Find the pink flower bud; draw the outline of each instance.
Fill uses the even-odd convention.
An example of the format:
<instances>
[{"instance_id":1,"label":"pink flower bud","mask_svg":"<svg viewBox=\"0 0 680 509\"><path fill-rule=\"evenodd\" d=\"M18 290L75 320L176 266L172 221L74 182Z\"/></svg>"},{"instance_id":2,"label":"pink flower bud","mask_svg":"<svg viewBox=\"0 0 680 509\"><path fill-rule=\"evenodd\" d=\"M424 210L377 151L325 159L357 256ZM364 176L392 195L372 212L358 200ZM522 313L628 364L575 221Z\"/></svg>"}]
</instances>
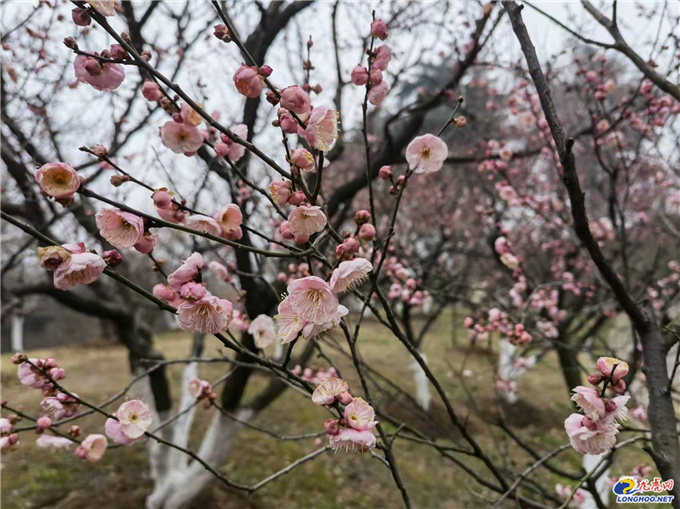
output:
<instances>
[{"instance_id":1,"label":"pink flower bud","mask_svg":"<svg viewBox=\"0 0 680 509\"><path fill-rule=\"evenodd\" d=\"M123 262L122 257L119 252L115 250L105 251L102 256L102 257L108 266L115 267L119 266Z\"/></svg>"},{"instance_id":2,"label":"pink flower bud","mask_svg":"<svg viewBox=\"0 0 680 509\"><path fill-rule=\"evenodd\" d=\"M302 368L299 364L295 366L292 371L296 376L300 376L300 375L302 372Z\"/></svg>"},{"instance_id":3,"label":"pink flower bud","mask_svg":"<svg viewBox=\"0 0 680 509\"><path fill-rule=\"evenodd\" d=\"M79 26L89 26L91 22L91 19L87 9L77 8L72 10L72 19L75 24Z\"/></svg>"},{"instance_id":4,"label":"pink flower bud","mask_svg":"<svg viewBox=\"0 0 680 509\"><path fill-rule=\"evenodd\" d=\"M269 65L264 65L259 68L259 74L265 78L267 78L272 74L273 70Z\"/></svg>"},{"instance_id":5,"label":"pink flower bud","mask_svg":"<svg viewBox=\"0 0 680 509\"><path fill-rule=\"evenodd\" d=\"M146 78L141 90L142 94L146 100L152 102L156 101L160 101L163 97L163 95L158 84Z\"/></svg>"},{"instance_id":6,"label":"pink flower bud","mask_svg":"<svg viewBox=\"0 0 680 509\"><path fill-rule=\"evenodd\" d=\"M361 239L367 242L371 242L375 239L376 235L376 231L374 226L370 223L366 223L360 227L359 236Z\"/></svg>"},{"instance_id":7,"label":"pink flower bud","mask_svg":"<svg viewBox=\"0 0 680 509\"><path fill-rule=\"evenodd\" d=\"M68 430L68 434L73 437L77 437L79 436L81 431L79 426L77 425L71 425Z\"/></svg>"},{"instance_id":8,"label":"pink flower bud","mask_svg":"<svg viewBox=\"0 0 680 509\"><path fill-rule=\"evenodd\" d=\"M306 198L305 194L301 191L297 191L293 193L292 193L288 201L291 205L298 206L299 206L306 202Z\"/></svg>"},{"instance_id":9,"label":"pink flower bud","mask_svg":"<svg viewBox=\"0 0 680 509\"><path fill-rule=\"evenodd\" d=\"M371 34L372 36L381 40L385 40L388 36L388 32L386 23L381 20L375 20L371 25Z\"/></svg>"},{"instance_id":10,"label":"pink flower bud","mask_svg":"<svg viewBox=\"0 0 680 509\"><path fill-rule=\"evenodd\" d=\"M166 188L160 188L162 189L155 190L152 196L155 206L159 209L165 210L169 209L172 205L172 195L168 192Z\"/></svg>"},{"instance_id":11,"label":"pink flower bud","mask_svg":"<svg viewBox=\"0 0 680 509\"><path fill-rule=\"evenodd\" d=\"M347 405L351 403L353 398L349 392L345 391L346 392L343 392L337 396L337 400L343 405Z\"/></svg>"},{"instance_id":12,"label":"pink flower bud","mask_svg":"<svg viewBox=\"0 0 680 509\"><path fill-rule=\"evenodd\" d=\"M467 123L466 118L465 116L458 116L454 121L454 123L457 128L461 128L465 127Z\"/></svg>"},{"instance_id":13,"label":"pink flower bud","mask_svg":"<svg viewBox=\"0 0 680 509\"><path fill-rule=\"evenodd\" d=\"M361 86L368 84L369 77L367 69L360 65L356 65L353 69L351 73L351 81L354 85Z\"/></svg>"},{"instance_id":14,"label":"pink flower bud","mask_svg":"<svg viewBox=\"0 0 680 509\"><path fill-rule=\"evenodd\" d=\"M339 432L339 425L337 420L332 418L328 418L324 423L324 428L327 434L330 435L337 435Z\"/></svg>"},{"instance_id":15,"label":"pink flower bud","mask_svg":"<svg viewBox=\"0 0 680 509\"><path fill-rule=\"evenodd\" d=\"M229 30L226 25L222 24L214 25L214 36L219 39L225 42L231 42L232 38L231 39L231 34Z\"/></svg>"},{"instance_id":16,"label":"pink flower bud","mask_svg":"<svg viewBox=\"0 0 680 509\"><path fill-rule=\"evenodd\" d=\"M279 104L280 100L278 96L271 90L267 90L266 95L266 101L275 106Z\"/></svg>"},{"instance_id":17,"label":"pink flower bud","mask_svg":"<svg viewBox=\"0 0 680 509\"><path fill-rule=\"evenodd\" d=\"M355 223L358 225L362 225L369 222L371 218L371 213L367 210L362 210L364 209L357 211L355 215Z\"/></svg>"},{"instance_id":18,"label":"pink flower bud","mask_svg":"<svg viewBox=\"0 0 680 509\"><path fill-rule=\"evenodd\" d=\"M37 427L40 428L44 429L48 428L52 425L52 421L49 416L46 415L42 415L36 422Z\"/></svg>"},{"instance_id":19,"label":"pink flower bud","mask_svg":"<svg viewBox=\"0 0 680 509\"><path fill-rule=\"evenodd\" d=\"M591 385L595 386L599 385L602 381L603 379L602 375L598 374L592 374L588 376L588 381Z\"/></svg>"},{"instance_id":20,"label":"pink flower bud","mask_svg":"<svg viewBox=\"0 0 680 509\"><path fill-rule=\"evenodd\" d=\"M95 155L100 158L106 157L108 154L108 150L102 145L98 144L93 147L92 150Z\"/></svg>"},{"instance_id":21,"label":"pink flower bud","mask_svg":"<svg viewBox=\"0 0 680 509\"><path fill-rule=\"evenodd\" d=\"M343 242L344 250L345 254L352 254L357 253L360 247L360 244L356 237L349 237Z\"/></svg>"},{"instance_id":22,"label":"pink flower bud","mask_svg":"<svg viewBox=\"0 0 680 509\"><path fill-rule=\"evenodd\" d=\"M619 379L614 381L609 385L609 389L613 392L620 394L622 394L626 389L626 384L624 380L623 379Z\"/></svg>"},{"instance_id":23,"label":"pink flower bud","mask_svg":"<svg viewBox=\"0 0 680 509\"><path fill-rule=\"evenodd\" d=\"M292 240L294 237L290 229L290 225L288 221L284 221L280 226L280 231L281 235L284 240Z\"/></svg>"},{"instance_id":24,"label":"pink flower bud","mask_svg":"<svg viewBox=\"0 0 680 509\"><path fill-rule=\"evenodd\" d=\"M228 144L221 142L219 142L215 144L214 149L218 156L222 157L226 157L229 153L230 149Z\"/></svg>"},{"instance_id":25,"label":"pink flower bud","mask_svg":"<svg viewBox=\"0 0 680 509\"><path fill-rule=\"evenodd\" d=\"M143 254L147 254L151 253L157 244L157 236L147 230L143 235L142 239L133 246L136 250Z\"/></svg>"},{"instance_id":26,"label":"pink flower bud","mask_svg":"<svg viewBox=\"0 0 680 509\"><path fill-rule=\"evenodd\" d=\"M379 177L382 179L386 180L390 179L393 175L393 171L392 166L384 166L380 168L379 173Z\"/></svg>"},{"instance_id":27,"label":"pink flower bud","mask_svg":"<svg viewBox=\"0 0 680 509\"><path fill-rule=\"evenodd\" d=\"M304 234L300 234L294 237L294 242L299 245L302 245L309 241L309 235Z\"/></svg>"},{"instance_id":28,"label":"pink flower bud","mask_svg":"<svg viewBox=\"0 0 680 509\"><path fill-rule=\"evenodd\" d=\"M50 369L49 374L52 379L56 381L60 380L65 378L65 372L62 368L56 367Z\"/></svg>"},{"instance_id":29,"label":"pink flower bud","mask_svg":"<svg viewBox=\"0 0 680 509\"><path fill-rule=\"evenodd\" d=\"M370 72L369 78L369 82L371 86L376 86L380 84L383 80L382 70L374 69Z\"/></svg>"}]
</instances>

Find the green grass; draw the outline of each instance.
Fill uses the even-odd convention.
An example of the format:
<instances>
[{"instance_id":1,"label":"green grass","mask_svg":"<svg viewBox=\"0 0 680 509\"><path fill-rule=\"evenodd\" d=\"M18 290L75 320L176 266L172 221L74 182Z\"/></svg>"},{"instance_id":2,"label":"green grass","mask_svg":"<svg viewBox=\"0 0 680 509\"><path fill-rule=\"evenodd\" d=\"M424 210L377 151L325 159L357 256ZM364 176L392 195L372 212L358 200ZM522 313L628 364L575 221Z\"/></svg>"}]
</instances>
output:
<instances>
[{"instance_id":1,"label":"green grass","mask_svg":"<svg viewBox=\"0 0 680 509\"><path fill-rule=\"evenodd\" d=\"M572 410L554 355L549 355L518 381L520 402L511 408L499 403L494 393L494 360L482 346L470 348L464 332L458 334L460 344L452 346L452 323L444 318L435 324L424 346L430 367L441 381L460 418L467 419L469 431L500 467L517 474L534 461L505 435L479 417L495 422L501 416L542 455L568 441L561 423ZM48 507L69 509L90 508L104 509L141 507L152 488L143 444L108 451L102 461L94 465L76 459L72 453L50 453L36 447L32 433L23 433L19 450L2 456L2 505L7 509ZM247 508L382 508L401 507L401 500L387 468L369 455L329 454L307 463L248 497L215 483L199 499L194 507ZM432 448L404 440L397 440L393 449L415 507L436 508L488 507L496 495L473 481L467 474ZM54 356L68 374L64 385L89 401L101 401L121 390L129 380L126 350L118 345L86 348L64 348L31 352L32 357ZM236 482L253 484L317 448L313 439L281 442L256 430L242 430L222 471ZM375 322L364 321L359 343L360 353L369 364L409 393L414 393L408 353L388 331ZM258 416L256 423L281 435L319 432L328 413L291 389ZM440 426L423 417L403 399L373 392L373 403L382 410L441 440L459 437L434 393L432 414ZM13 406L22 405L27 413L37 415L40 392L20 386L8 354L2 356L2 397ZM190 337L181 333L169 333L157 338L157 345L167 358L185 358L190 350ZM612 474L626 474L639 462L651 463L645 454L635 448L617 455ZM362 393L350 361L326 345L325 352L332 356L356 396ZM190 446L197 450L201 435L213 413L201 408L197 412ZM560 455L556 464L574 472L580 467L580 456L570 450ZM103 432L103 418L91 415L80 423L84 433ZM539 469L531 476L552 491L555 482L570 482ZM224 373L224 365L206 364L200 367L200 377L212 381ZM258 392L268 380L258 372L247 387L246 400ZM170 366L169 375L175 395L178 391L182 375L181 366ZM216 341L207 340L206 357L222 354ZM477 460L463 456L462 460L479 472L484 471ZM321 358L312 358L312 367L327 367ZM460 377L464 362L471 375Z\"/></svg>"}]
</instances>

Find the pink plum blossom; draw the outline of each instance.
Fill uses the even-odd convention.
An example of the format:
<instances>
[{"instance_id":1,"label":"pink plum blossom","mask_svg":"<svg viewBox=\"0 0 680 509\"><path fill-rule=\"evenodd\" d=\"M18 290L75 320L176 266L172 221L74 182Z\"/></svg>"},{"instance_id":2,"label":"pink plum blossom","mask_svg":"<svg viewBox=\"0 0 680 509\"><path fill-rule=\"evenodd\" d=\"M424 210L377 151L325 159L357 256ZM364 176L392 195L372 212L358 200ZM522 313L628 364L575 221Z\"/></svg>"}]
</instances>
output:
<instances>
[{"instance_id":1,"label":"pink plum blossom","mask_svg":"<svg viewBox=\"0 0 680 509\"><path fill-rule=\"evenodd\" d=\"M353 69L351 73L351 81L354 85L361 86L368 84L369 77L368 70L364 67L360 65L356 65Z\"/></svg>"},{"instance_id":2,"label":"pink plum blossom","mask_svg":"<svg viewBox=\"0 0 680 509\"><path fill-rule=\"evenodd\" d=\"M359 430L352 428L344 428L336 435L330 435L329 440L331 448L335 451L352 452L367 452L378 444L375 436L371 430Z\"/></svg>"},{"instance_id":3,"label":"pink plum blossom","mask_svg":"<svg viewBox=\"0 0 680 509\"><path fill-rule=\"evenodd\" d=\"M628 364L624 361L610 357L600 357L596 364L597 370L605 377L611 377L614 382L623 378L628 374L629 368Z\"/></svg>"},{"instance_id":4,"label":"pink plum blossom","mask_svg":"<svg viewBox=\"0 0 680 509\"><path fill-rule=\"evenodd\" d=\"M148 429L152 422L152 415L148 405L139 400L131 400L122 404L117 410L116 415L120 424L121 431L128 437L132 439L136 439L142 436Z\"/></svg>"},{"instance_id":5,"label":"pink plum blossom","mask_svg":"<svg viewBox=\"0 0 680 509\"><path fill-rule=\"evenodd\" d=\"M375 50L374 55L372 59L371 65L371 69L377 69L381 71L385 71L388 65L392 58L392 52L391 48L387 45L381 45Z\"/></svg>"},{"instance_id":6,"label":"pink plum blossom","mask_svg":"<svg viewBox=\"0 0 680 509\"><path fill-rule=\"evenodd\" d=\"M212 388L210 383L206 381L197 378L193 378L189 381L187 389L190 395L196 399L201 399L204 397L209 397L212 393Z\"/></svg>"},{"instance_id":7,"label":"pink plum blossom","mask_svg":"<svg viewBox=\"0 0 680 509\"><path fill-rule=\"evenodd\" d=\"M312 394L312 402L317 405L332 405L336 397L337 396L348 391L348 384L343 380L339 378L322 378Z\"/></svg>"},{"instance_id":8,"label":"pink plum blossom","mask_svg":"<svg viewBox=\"0 0 680 509\"><path fill-rule=\"evenodd\" d=\"M277 332L277 337L282 339L282 343L289 343L295 340L303 328L305 324L298 314L294 310L288 298L286 298L279 304L278 313L274 318L278 325Z\"/></svg>"},{"instance_id":9,"label":"pink plum blossom","mask_svg":"<svg viewBox=\"0 0 680 509\"><path fill-rule=\"evenodd\" d=\"M80 408L80 404L76 399L69 395L60 392L55 396L50 396L44 397L41 403L41 409L55 420L71 417L77 413Z\"/></svg>"},{"instance_id":10,"label":"pink plum blossom","mask_svg":"<svg viewBox=\"0 0 680 509\"><path fill-rule=\"evenodd\" d=\"M187 258L179 268L168 276L168 282L171 288L176 291L179 291L184 284L195 279L204 267L204 261L202 256L199 252L195 252Z\"/></svg>"},{"instance_id":11,"label":"pink plum blossom","mask_svg":"<svg viewBox=\"0 0 680 509\"><path fill-rule=\"evenodd\" d=\"M383 101L388 93L390 88L386 81L383 80L378 84L370 88L368 95L368 102L375 106L380 106Z\"/></svg>"},{"instance_id":12,"label":"pink plum blossom","mask_svg":"<svg viewBox=\"0 0 680 509\"><path fill-rule=\"evenodd\" d=\"M308 120L306 129L300 128L299 134L305 137L308 142L315 148L326 153L337 137L338 130L337 125L337 119L338 115L337 111L325 106L318 106L313 108L312 112Z\"/></svg>"},{"instance_id":13,"label":"pink plum blossom","mask_svg":"<svg viewBox=\"0 0 680 509\"><path fill-rule=\"evenodd\" d=\"M90 0L86 3L88 3L98 12L104 16L110 17L111 16L115 16L115 10L116 0Z\"/></svg>"},{"instance_id":14,"label":"pink plum blossom","mask_svg":"<svg viewBox=\"0 0 680 509\"><path fill-rule=\"evenodd\" d=\"M150 80L146 79L143 85L141 90L142 94L146 100L152 102L159 101L163 96L157 83Z\"/></svg>"},{"instance_id":15,"label":"pink plum blossom","mask_svg":"<svg viewBox=\"0 0 680 509\"><path fill-rule=\"evenodd\" d=\"M274 320L269 316L265 314L260 314L252 321L248 329L248 333L252 335L254 339L255 345L258 349L264 349L275 341L276 335Z\"/></svg>"},{"instance_id":16,"label":"pink plum blossom","mask_svg":"<svg viewBox=\"0 0 680 509\"><path fill-rule=\"evenodd\" d=\"M45 164L39 168L36 174L36 179L42 191L47 195L57 199L66 199L70 198L77 192L83 181L83 180L73 168L66 163L60 162L54 162Z\"/></svg>"},{"instance_id":17,"label":"pink plum blossom","mask_svg":"<svg viewBox=\"0 0 680 509\"><path fill-rule=\"evenodd\" d=\"M136 243L133 247L139 252L143 254L148 254L152 252L157 244L157 235L150 232L146 231L139 242Z\"/></svg>"},{"instance_id":18,"label":"pink plum blossom","mask_svg":"<svg viewBox=\"0 0 680 509\"><path fill-rule=\"evenodd\" d=\"M84 55L78 55L75 59L74 64L75 74L78 81L90 84L94 88L101 91L111 91L116 89L121 85L125 78L125 72L122 65L115 63L104 63L93 57Z\"/></svg>"},{"instance_id":19,"label":"pink plum blossom","mask_svg":"<svg viewBox=\"0 0 680 509\"><path fill-rule=\"evenodd\" d=\"M612 423L602 420L595 422L588 417L576 413L570 415L565 421L565 428L570 440L572 447L580 454L590 454L595 455L603 453L610 449L615 445L618 432L618 428Z\"/></svg>"},{"instance_id":20,"label":"pink plum blossom","mask_svg":"<svg viewBox=\"0 0 680 509\"><path fill-rule=\"evenodd\" d=\"M77 448L75 452L76 456L89 462L93 463L99 461L103 456L107 448L108 444L105 436L100 434L90 434L85 438Z\"/></svg>"},{"instance_id":21,"label":"pink plum blossom","mask_svg":"<svg viewBox=\"0 0 680 509\"><path fill-rule=\"evenodd\" d=\"M323 230L327 223L327 219L320 207L316 206L301 206L294 209L290 214L288 220L291 232L294 236L303 235L309 236Z\"/></svg>"},{"instance_id":22,"label":"pink plum blossom","mask_svg":"<svg viewBox=\"0 0 680 509\"><path fill-rule=\"evenodd\" d=\"M226 331L227 328L232 318L233 306L231 302L225 299L221 299L206 292L206 294L202 299L195 301L186 301L180 304L178 310L178 323L182 329L191 332L198 332L214 334Z\"/></svg>"},{"instance_id":23,"label":"pink plum blossom","mask_svg":"<svg viewBox=\"0 0 680 509\"><path fill-rule=\"evenodd\" d=\"M372 36L381 40L385 40L388 36L388 31L386 23L379 19L371 22L371 34Z\"/></svg>"},{"instance_id":24,"label":"pink plum blossom","mask_svg":"<svg viewBox=\"0 0 680 509\"><path fill-rule=\"evenodd\" d=\"M314 159L312 155L307 149L302 148L300 149L293 149L291 152L291 162L297 166L301 171L306 171L311 172L315 170L315 163Z\"/></svg>"},{"instance_id":25,"label":"pink plum blossom","mask_svg":"<svg viewBox=\"0 0 680 509\"><path fill-rule=\"evenodd\" d=\"M273 200L276 204L280 206L286 204L292 193L292 185L291 181L284 179L279 179L271 182L269 189L270 194Z\"/></svg>"},{"instance_id":26,"label":"pink plum blossom","mask_svg":"<svg viewBox=\"0 0 680 509\"><path fill-rule=\"evenodd\" d=\"M206 287L204 284L191 281L182 286L180 292L180 296L184 299L190 301L197 301L203 298L207 292Z\"/></svg>"},{"instance_id":27,"label":"pink plum blossom","mask_svg":"<svg viewBox=\"0 0 680 509\"><path fill-rule=\"evenodd\" d=\"M58 289L66 291L73 290L77 285L81 284L85 285L90 284L97 280L106 267L105 261L98 254L87 252L81 253L72 253L69 264L63 264L54 271L54 286Z\"/></svg>"},{"instance_id":28,"label":"pink plum blossom","mask_svg":"<svg viewBox=\"0 0 680 509\"><path fill-rule=\"evenodd\" d=\"M181 154L186 153L191 153L195 152L202 146L204 139L203 135L196 126L188 123L182 123L171 120L165 123L160 129L161 140L164 145L175 153Z\"/></svg>"},{"instance_id":29,"label":"pink plum blossom","mask_svg":"<svg viewBox=\"0 0 680 509\"><path fill-rule=\"evenodd\" d=\"M593 420L597 420L605 415L605 403L601 398L598 390L582 386L578 386L573 389L574 394L571 399L577 405L582 409L586 416L590 417Z\"/></svg>"},{"instance_id":30,"label":"pink plum blossom","mask_svg":"<svg viewBox=\"0 0 680 509\"><path fill-rule=\"evenodd\" d=\"M239 233L243 218L242 213L238 205L231 203L233 204L228 204L218 209L214 216L215 221L220 225L222 234L227 238L240 237Z\"/></svg>"},{"instance_id":31,"label":"pink plum blossom","mask_svg":"<svg viewBox=\"0 0 680 509\"><path fill-rule=\"evenodd\" d=\"M96 223L101 235L111 244L116 247L122 249L130 248L142 240L144 233L144 220L140 217L131 213L115 209L110 209L104 208L97 213L95 217Z\"/></svg>"},{"instance_id":32,"label":"pink plum blossom","mask_svg":"<svg viewBox=\"0 0 680 509\"><path fill-rule=\"evenodd\" d=\"M216 236L220 236L222 233L222 227L216 220L210 217L198 214L196 214L185 217L185 225L190 228Z\"/></svg>"},{"instance_id":33,"label":"pink plum blossom","mask_svg":"<svg viewBox=\"0 0 680 509\"><path fill-rule=\"evenodd\" d=\"M283 108L300 116L304 116L308 114L311 109L311 100L309 94L296 85L282 89L281 94L280 103ZM301 117L303 121L305 119Z\"/></svg>"},{"instance_id":34,"label":"pink plum blossom","mask_svg":"<svg viewBox=\"0 0 680 509\"><path fill-rule=\"evenodd\" d=\"M378 422L374 420L375 416L375 412L371 405L361 398L353 398L351 403L346 406L344 412L344 416L347 420L349 426L360 431L373 429Z\"/></svg>"},{"instance_id":35,"label":"pink plum blossom","mask_svg":"<svg viewBox=\"0 0 680 509\"><path fill-rule=\"evenodd\" d=\"M252 66L247 66L243 63L236 72L232 78L239 93L249 98L255 98L259 96L263 88L263 79L259 74L256 67Z\"/></svg>"},{"instance_id":36,"label":"pink plum blossom","mask_svg":"<svg viewBox=\"0 0 680 509\"><path fill-rule=\"evenodd\" d=\"M70 263L71 253L66 249L60 246L38 247L38 256L40 260L40 265L47 270L52 271L56 270L61 265Z\"/></svg>"},{"instance_id":37,"label":"pink plum blossom","mask_svg":"<svg viewBox=\"0 0 680 509\"><path fill-rule=\"evenodd\" d=\"M442 167L444 162L448 156L448 149L446 145L442 140L435 136L430 134L426 134L415 138L410 142L406 150L405 156L410 168L416 173L431 173L439 171Z\"/></svg>"},{"instance_id":38,"label":"pink plum blossom","mask_svg":"<svg viewBox=\"0 0 680 509\"><path fill-rule=\"evenodd\" d=\"M313 276L308 276L294 281L288 285L288 299L295 310L305 321L320 325L324 324L333 319L337 311L338 303L337 297L329 284L319 277Z\"/></svg>"},{"instance_id":39,"label":"pink plum blossom","mask_svg":"<svg viewBox=\"0 0 680 509\"><path fill-rule=\"evenodd\" d=\"M364 258L356 258L352 260L341 262L337 268L333 271L330 282L331 287L335 292L340 293L354 289L364 281L373 268L371 262Z\"/></svg>"},{"instance_id":40,"label":"pink plum blossom","mask_svg":"<svg viewBox=\"0 0 680 509\"><path fill-rule=\"evenodd\" d=\"M55 436L43 434L36 440L36 445L40 448L46 449L54 451L67 449L75 442L65 437Z\"/></svg>"},{"instance_id":41,"label":"pink plum blossom","mask_svg":"<svg viewBox=\"0 0 680 509\"><path fill-rule=\"evenodd\" d=\"M130 445L145 439L144 435L138 436L140 437L134 439L125 434L122 429L120 422L117 420L112 418L108 418L105 423L105 432L108 437L118 444L125 445Z\"/></svg>"},{"instance_id":42,"label":"pink plum blossom","mask_svg":"<svg viewBox=\"0 0 680 509\"><path fill-rule=\"evenodd\" d=\"M208 263L208 267L211 272L218 278L224 281L230 282L231 278L229 271L226 266L219 262L213 260Z\"/></svg>"}]
</instances>

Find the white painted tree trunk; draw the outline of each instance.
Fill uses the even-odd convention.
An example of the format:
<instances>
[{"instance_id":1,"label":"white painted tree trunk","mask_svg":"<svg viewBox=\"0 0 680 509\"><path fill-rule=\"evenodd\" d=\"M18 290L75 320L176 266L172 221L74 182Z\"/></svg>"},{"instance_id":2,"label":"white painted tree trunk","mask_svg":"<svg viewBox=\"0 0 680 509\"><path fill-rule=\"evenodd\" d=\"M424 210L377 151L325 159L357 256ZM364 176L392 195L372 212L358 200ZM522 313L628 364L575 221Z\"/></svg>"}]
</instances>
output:
<instances>
[{"instance_id":1,"label":"white painted tree trunk","mask_svg":"<svg viewBox=\"0 0 680 509\"><path fill-rule=\"evenodd\" d=\"M514 357L517 347L513 345L507 340L504 339L499 342L499 354L498 375L501 380L513 380L517 377L516 370L514 366ZM506 403L511 404L517 403L518 399L516 391L509 391L500 391L500 395Z\"/></svg>"},{"instance_id":2,"label":"white painted tree trunk","mask_svg":"<svg viewBox=\"0 0 680 509\"><path fill-rule=\"evenodd\" d=\"M429 411L431 404L431 399L430 384L425 372L414 358L411 364L411 369L413 373L416 392L415 396L418 403L425 411ZM427 356L423 353L419 353L425 362L427 362Z\"/></svg>"},{"instance_id":3,"label":"white painted tree trunk","mask_svg":"<svg viewBox=\"0 0 680 509\"><path fill-rule=\"evenodd\" d=\"M196 410L195 399L188 391L189 381L193 378L197 377L198 371L198 363L192 362L187 365L183 372L181 390L182 390L178 414L182 415L176 420L172 427L172 442L181 447L186 447L188 443L191 428ZM171 449L168 454L168 467L171 471L186 465L190 459L187 455L180 451L175 449Z\"/></svg>"},{"instance_id":4,"label":"white painted tree trunk","mask_svg":"<svg viewBox=\"0 0 680 509\"><path fill-rule=\"evenodd\" d=\"M180 509L185 508L216 478L195 460L190 463L176 466L160 478L154 478L155 484L154 491L146 500L146 509ZM216 412L197 454L208 463L216 468L220 468L224 463L229 453L238 432L242 428L241 424ZM253 412L249 410L240 410L234 415L241 420L250 420L253 416Z\"/></svg>"},{"instance_id":5,"label":"white painted tree trunk","mask_svg":"<svg viewBox=\"0 0 680 509\"><path fill-rule=\"evenodd\" d=\"M24 352L24 321L25 319L23 315L13 314L11 320L11 348L13 352Z\"/></svg>"},{"instance_id":6,"label":"white painted tree trunk","mask_svg":"<svg viewBox=\"0 0 680 509\"><path fill-rule=\"evenodd\" d=\"M608 484L608 480L610 475L610 469L608 468L598 479L595 484L597 492L604 505L608 507L610 488ZM606 454L606 453L598 455L589 455L587 454L583 456L582 465L585 471L589 472L595 468ZM597 509L597 505L592 495L586 491L586 495L584 503L579 507L582 509Z\"/></svg>"}]
</instances>

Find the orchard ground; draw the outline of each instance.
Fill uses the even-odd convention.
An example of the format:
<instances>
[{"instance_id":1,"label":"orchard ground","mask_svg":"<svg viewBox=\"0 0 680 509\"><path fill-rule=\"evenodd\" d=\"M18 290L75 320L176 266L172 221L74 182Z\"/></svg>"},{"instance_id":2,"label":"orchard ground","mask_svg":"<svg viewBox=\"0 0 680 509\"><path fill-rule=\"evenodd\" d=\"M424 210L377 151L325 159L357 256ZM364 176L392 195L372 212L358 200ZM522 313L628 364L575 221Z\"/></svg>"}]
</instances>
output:
<instances>
[{"instance_id":1,"label":"orchard ground","mask_svg":"<svg viewBox=\"0 0 680 509\"><path fill-rule=\"evenodd\" d=\"M454 332L450 313L434 325L423 346L430 366L443 385L461 418L466 419L473 437L508 470L517 474L535 461L496 427L487 425L477 414L494 423L502 416L541 456L568 442L562 423L572 410L554 352L548 355L518 381L519 402L511 407L502 405L494 391L494 361L484 345L470 346L466 332L458 327ZM93 465L76 458L72 452L49 452L37 447L29 434L22 434L20 449L2 456L2 506L6 509L34 508L85 509L141 508L152 488L143 444L109 450L101 462ZM235 492L215 482L193 506L204 508L400 508L402 504L387 467L375 468L377 460L368 454L354 455L328 453L304 464L249 496ZM432 448L398 438L394 453L415 507L428 508L487 508L498 495L484 488ZM67 372L66 387L89 401L102 401L121 390L129 381L127 350L121 346L67 347L29 352L31 357L54 357ZM252 485L316 449L314 438L297 441L281 441L256 430L243 428L222 471L235 482ZM359 346L362 357L373 368L412 395L414 390L409 356L399 341L378 323L367 319L362 325ZM296 391L289 390L256 418L256 424L284 436L322 431L327 412ZM442 442L445 437L458 437L434 391L432 415L441 426L420 415L406 399L378 393L372 386L374 403L389 415L417 427ZM2 354L2 398L14 406L22 404L27 413L34 416L39 411L40 392L20 385L9 354ZM156 338L157 347L169 359L187 358L192 338L184 332L165 334ZM616 454L612 475L623 475L648 457L638 448L628 448ZM214 411L198 408L190 448L197 449L198 431L205 428ZM554 464L576 473L582 458L571 450L560 454ZM216 381L228 368L226 364L201 364L200 378ZM351 359L330 348L330 339L324 350L331 354L343 376L353 372ZM103 433L104 418L91 415L80 423L84 433ZM548 481L548 485L576 483L539 469L531 477ZM206 338L205 358L227 354L213 338ZM174 364L168 368L175 395L179 391L183 367ZM247 396L255 394L266 382L263 373L255 371L256 383L249 384ZM361 394L358 379L346 377L356 396ZM327 367L325 360L314 356L309 366ZM468 464L477 466L477 459L457 455ZM462 364L473 372L464 378L460 372ZM346 352L338 333L334 336ZM388 424L389 433L396 429Z\"/></svg>"}]
</instances>

